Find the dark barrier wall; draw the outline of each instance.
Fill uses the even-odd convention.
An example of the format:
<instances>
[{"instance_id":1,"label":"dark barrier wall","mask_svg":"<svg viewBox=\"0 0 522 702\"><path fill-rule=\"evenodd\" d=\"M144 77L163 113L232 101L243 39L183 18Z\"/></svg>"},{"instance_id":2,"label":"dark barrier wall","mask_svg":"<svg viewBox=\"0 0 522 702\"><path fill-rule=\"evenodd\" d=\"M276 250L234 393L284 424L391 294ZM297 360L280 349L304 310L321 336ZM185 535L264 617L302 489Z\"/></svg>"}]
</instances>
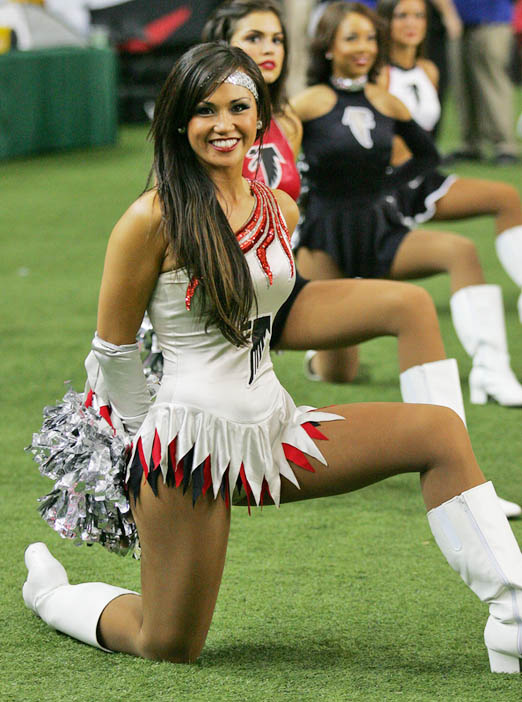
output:
<instances>
[{"instance_id":1,"label":"dark barrier wall","mask_svg":"<svg viewBox=\"0 0 522 702\"><path fill-rule=\"evenodd\" d=\"M199 41L203 26L208 16L221 0L199 0L190 2L186 0L130 0L125 3L98 10L90 10L93 25L102 25L108 29L111 44L117 48L119 56L120 72L118 93L119 115L120 121L129 122L146 121L150 115L155 98L175 59L188 47Z\"/></svg>"}]
</instances>

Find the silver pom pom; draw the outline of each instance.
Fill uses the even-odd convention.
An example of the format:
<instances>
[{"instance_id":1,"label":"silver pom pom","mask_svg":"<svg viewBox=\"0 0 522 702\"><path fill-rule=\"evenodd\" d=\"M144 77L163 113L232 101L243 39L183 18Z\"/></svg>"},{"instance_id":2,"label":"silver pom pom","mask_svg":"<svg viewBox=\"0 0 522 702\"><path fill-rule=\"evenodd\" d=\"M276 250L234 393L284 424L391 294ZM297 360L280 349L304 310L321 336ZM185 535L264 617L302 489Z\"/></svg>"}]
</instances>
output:
<instances>
[{"instance_id":1,"label":"silver pom pom","mask_svg":"<svg viewBox=\"0 0 522 702\"><path fill-rule=\"evenodd\" d=\"M63 537L72 539L76 544L88 544L99 543L112 552L124 555L130 552L139 558L139 542L124 484L130 439L122 430L113 430L106 421L91 408L84 407L84 395L69 389L60 403L44 409L44 420L41 430L33 435L32 443L26 450L31 451L42 475L55 481L54 490L39 499L39 511L44 520Z\"/></svg>"}]
</instances>

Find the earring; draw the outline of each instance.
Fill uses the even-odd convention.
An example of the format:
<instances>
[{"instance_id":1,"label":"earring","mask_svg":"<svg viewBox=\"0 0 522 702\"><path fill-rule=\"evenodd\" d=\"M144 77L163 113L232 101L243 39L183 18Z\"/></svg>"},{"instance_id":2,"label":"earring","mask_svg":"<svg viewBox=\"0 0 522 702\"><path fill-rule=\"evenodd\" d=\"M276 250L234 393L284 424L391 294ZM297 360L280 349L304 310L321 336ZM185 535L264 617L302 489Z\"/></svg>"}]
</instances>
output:
<instances>
[{"instance_id":1,"label":"earring","mask_svg":"<svg viewBox=\"0 0 522 702\"><path fill-rule=\"evenodd\" d=\"M328 51L325 55L326 60L332 60L333 57L332 52Z\"/></svg>"},{"instance_id":2,"label":"earring","mask_svg":"<svg viewBox=\"0 0 522 702\"><path fill-rule=\"evenodd\" d=\"M184 134L186 131L186 127L178 127L177 130L179 134Z\"/></svg>"},{"instance_id":3,"label":"earring","mask_svg":"<svg viewBox=\"0 0 522 702\"><path fill-rule=\"evenodd\" d=\"M261 129L263 125L261 120L258 120L256 124L256 127L258 131Z\"/></svg>"}]
</instances>

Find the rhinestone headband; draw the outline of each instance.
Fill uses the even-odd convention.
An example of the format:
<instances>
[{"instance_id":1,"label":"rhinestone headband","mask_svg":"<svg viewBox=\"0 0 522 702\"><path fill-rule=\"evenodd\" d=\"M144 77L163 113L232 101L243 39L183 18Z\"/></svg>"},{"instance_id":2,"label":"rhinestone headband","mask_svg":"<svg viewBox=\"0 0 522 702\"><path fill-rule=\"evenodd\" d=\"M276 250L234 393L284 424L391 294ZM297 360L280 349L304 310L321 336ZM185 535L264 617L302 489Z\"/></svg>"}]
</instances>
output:
<instances>
[{"instance_id":1,"label":"rhinestone headband","mask_svg":"<svg viewBox=\"0 0 522 702\"><path fill-rule=\"evenodd\" d=\"M251 77L242 71L236 70L227 77L223 82L241 86L249 90L253 95L257 103L258 101L258 92L255 84Z\"/></svg>"}]
</instances>

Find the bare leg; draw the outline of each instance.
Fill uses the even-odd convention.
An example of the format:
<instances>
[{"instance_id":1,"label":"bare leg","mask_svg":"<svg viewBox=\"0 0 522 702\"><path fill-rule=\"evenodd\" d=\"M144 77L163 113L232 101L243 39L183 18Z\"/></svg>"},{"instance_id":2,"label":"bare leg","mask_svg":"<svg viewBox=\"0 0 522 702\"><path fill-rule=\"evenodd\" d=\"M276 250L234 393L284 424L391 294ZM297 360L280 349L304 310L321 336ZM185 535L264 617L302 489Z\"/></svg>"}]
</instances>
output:
<instances>
[{"instance_id":1,"label":"bare leg","mask_svg":"<svg viewBox=\"0 0 522 702\"><path fill-rule=\"evenodd\" d=\"M399 247L391 266L390 277L399 280L418 278L444 272L449 272L452 293L470 285L482 285L485 281L480 262L474 243L468 239L451 233L420 230L413 230L406 236ZM342 277L342 273L330 256L324 252L300 248L297 261L302 275L311 279L329 279ZM324 380L339 380L340 373L346 373L345 382L353 378L353 372L348 373L342 364L347 360L340 352L328 352L331 356L327 359L331 366L324 370Z\"/></svg>"},{"instance_id":2,"label":"bare leg","mask_svg":"<svg viewBox=\"0 0 522 702\"><path fill-rule=\"evenodd\" d=\"M475 245L471 240L451 233L422 230L413 230L405 237L398 249L392 264L389 277L399 280L418 278L429 276L438 273L446 272L450 275L451 293L471 285L480 285L486 282Z\"/></svg>"},{"instance_id":3,"label":"bare leg","mask_svg":"<svg viewBox=\"0 0 522 702\"><path fill-rule=\"evenodd\" d=\"M329 349L350 344L357 344L379 336L397 336L399 367L401 372L412 366L443 359L445 355L436 313L432 299L424 289L411 284L379 280L338 279L332 280L312 281L304 287L295 300L282 333L279 349Z\"/></svg>"},{"instance_id":4,"label":"bare leg","mask_svg":"<svg viewBox=\"0 0 522 702\"><path fill-rule=\"evenodd\" d=\"M490 397L503 406L522 406L522 388L511 368L505 326L502 292L499 286L486 284L474 244L465 238L445 233L437 233L417 230L409 233L400 245L391 268L391 278L401 279L428 275L438 271L447 271L450 276L452 294L450 304L453 324L457 335L464 348L473 359L473 366L470 376L470 399L473 404L485 404Z\"/></svg>"},{"instance_id":5,"label":"bare leg","mask_svg":"<svg viewBox=\"0 0 522 702\"><path fill-rule=\"evenodd\" d=\"M318 352L314 358L314 371L319 374L322 380L329 382L343 382L348 383L353 381L357 375L359 364L358 347L353 346L349 348L332 348ZM300 273L311 281L324 280L343 279L342 272L333 259L323 251L308 249L302 246L297 253L297 263ZM313 347L310 343L308 348Z\"/></svg>"},{"instance_id":6,"label":"bare leg","mask_svg":"<svg viewBox=\"0 0 522 702\"><path fill-rule=\"evenodd\" d=\"M195 660L203 647L214 610L223 571L229 530L230 512L221 498L200 497L193 508L191 494L183 494L182 490L165 486L160 479L158 498L144 480L139 498L133 509L142 548L141 566L142 596L122 596L112 601L105 609L100 619L99 630L101 641L108 648L144 657L180 662L189 662Z\"/></svg>"},{"instance_id":7,"label":"bare leg","mask_svg":"<svg viewBox=\"0 0 522 702\"><path fill-rule=\"evenodd\" d=\"M479 179L459 178L454 182L449 190L436 204L436 212L433 220L448 220L459 219L488 214L495 216L496 231L497 235L508 229L522 224L522 206L519 194L516 188L506 183Z\"/></svg>"},{"instance_id":8,"label":"bare leg","mask_svg":"<svg viewBox=\"0 0 522 702\"><path fill-rule=\"evenodd\" d=\"M485 478L476 462L465 426L454 412L440 406L386 403L367 403L332 407L327 410L346 417L346 421L323 422L319 429L329 440L316 440L317 445L327 462L327 467L312 458L308 458L316 472L311 473L294 466L300 489L286 481L282 484L281 500L285 502L328 496L353 491L400 473L420 472L421 487L427 511L460 493L484 482Z\"/></svg>"},{"instance_id":9,"label":"bare leg","mask_svg":"<svg viewBox=\"0 0 522 702\"><path fill-rule=\"evenodd\" d=\"M183 495L182 490L167 487L159 480L159 497L155 497L147 483L143 482L140 498L134 508L142 549L142 596L125 595L117 598L108 605L100 618L99 633L104 647L146 657L179 662L188 662L196 659L202 649L210 624L223 571L229 526L229 512L221 499L203 498L193 508L190 494ZM322 423L321 430L329 440L317 442L328 463L328 468L310 458L317 472L311 474L297 468L301 490L285 482L282 493L284 501L324 496L352 491L401 472L420 472L423 495L428 509L484 481L473 455L465 427L456 414L447 409L434 406L374 403L331 408L347 420Z\"/></svg>"}]
</instances>

